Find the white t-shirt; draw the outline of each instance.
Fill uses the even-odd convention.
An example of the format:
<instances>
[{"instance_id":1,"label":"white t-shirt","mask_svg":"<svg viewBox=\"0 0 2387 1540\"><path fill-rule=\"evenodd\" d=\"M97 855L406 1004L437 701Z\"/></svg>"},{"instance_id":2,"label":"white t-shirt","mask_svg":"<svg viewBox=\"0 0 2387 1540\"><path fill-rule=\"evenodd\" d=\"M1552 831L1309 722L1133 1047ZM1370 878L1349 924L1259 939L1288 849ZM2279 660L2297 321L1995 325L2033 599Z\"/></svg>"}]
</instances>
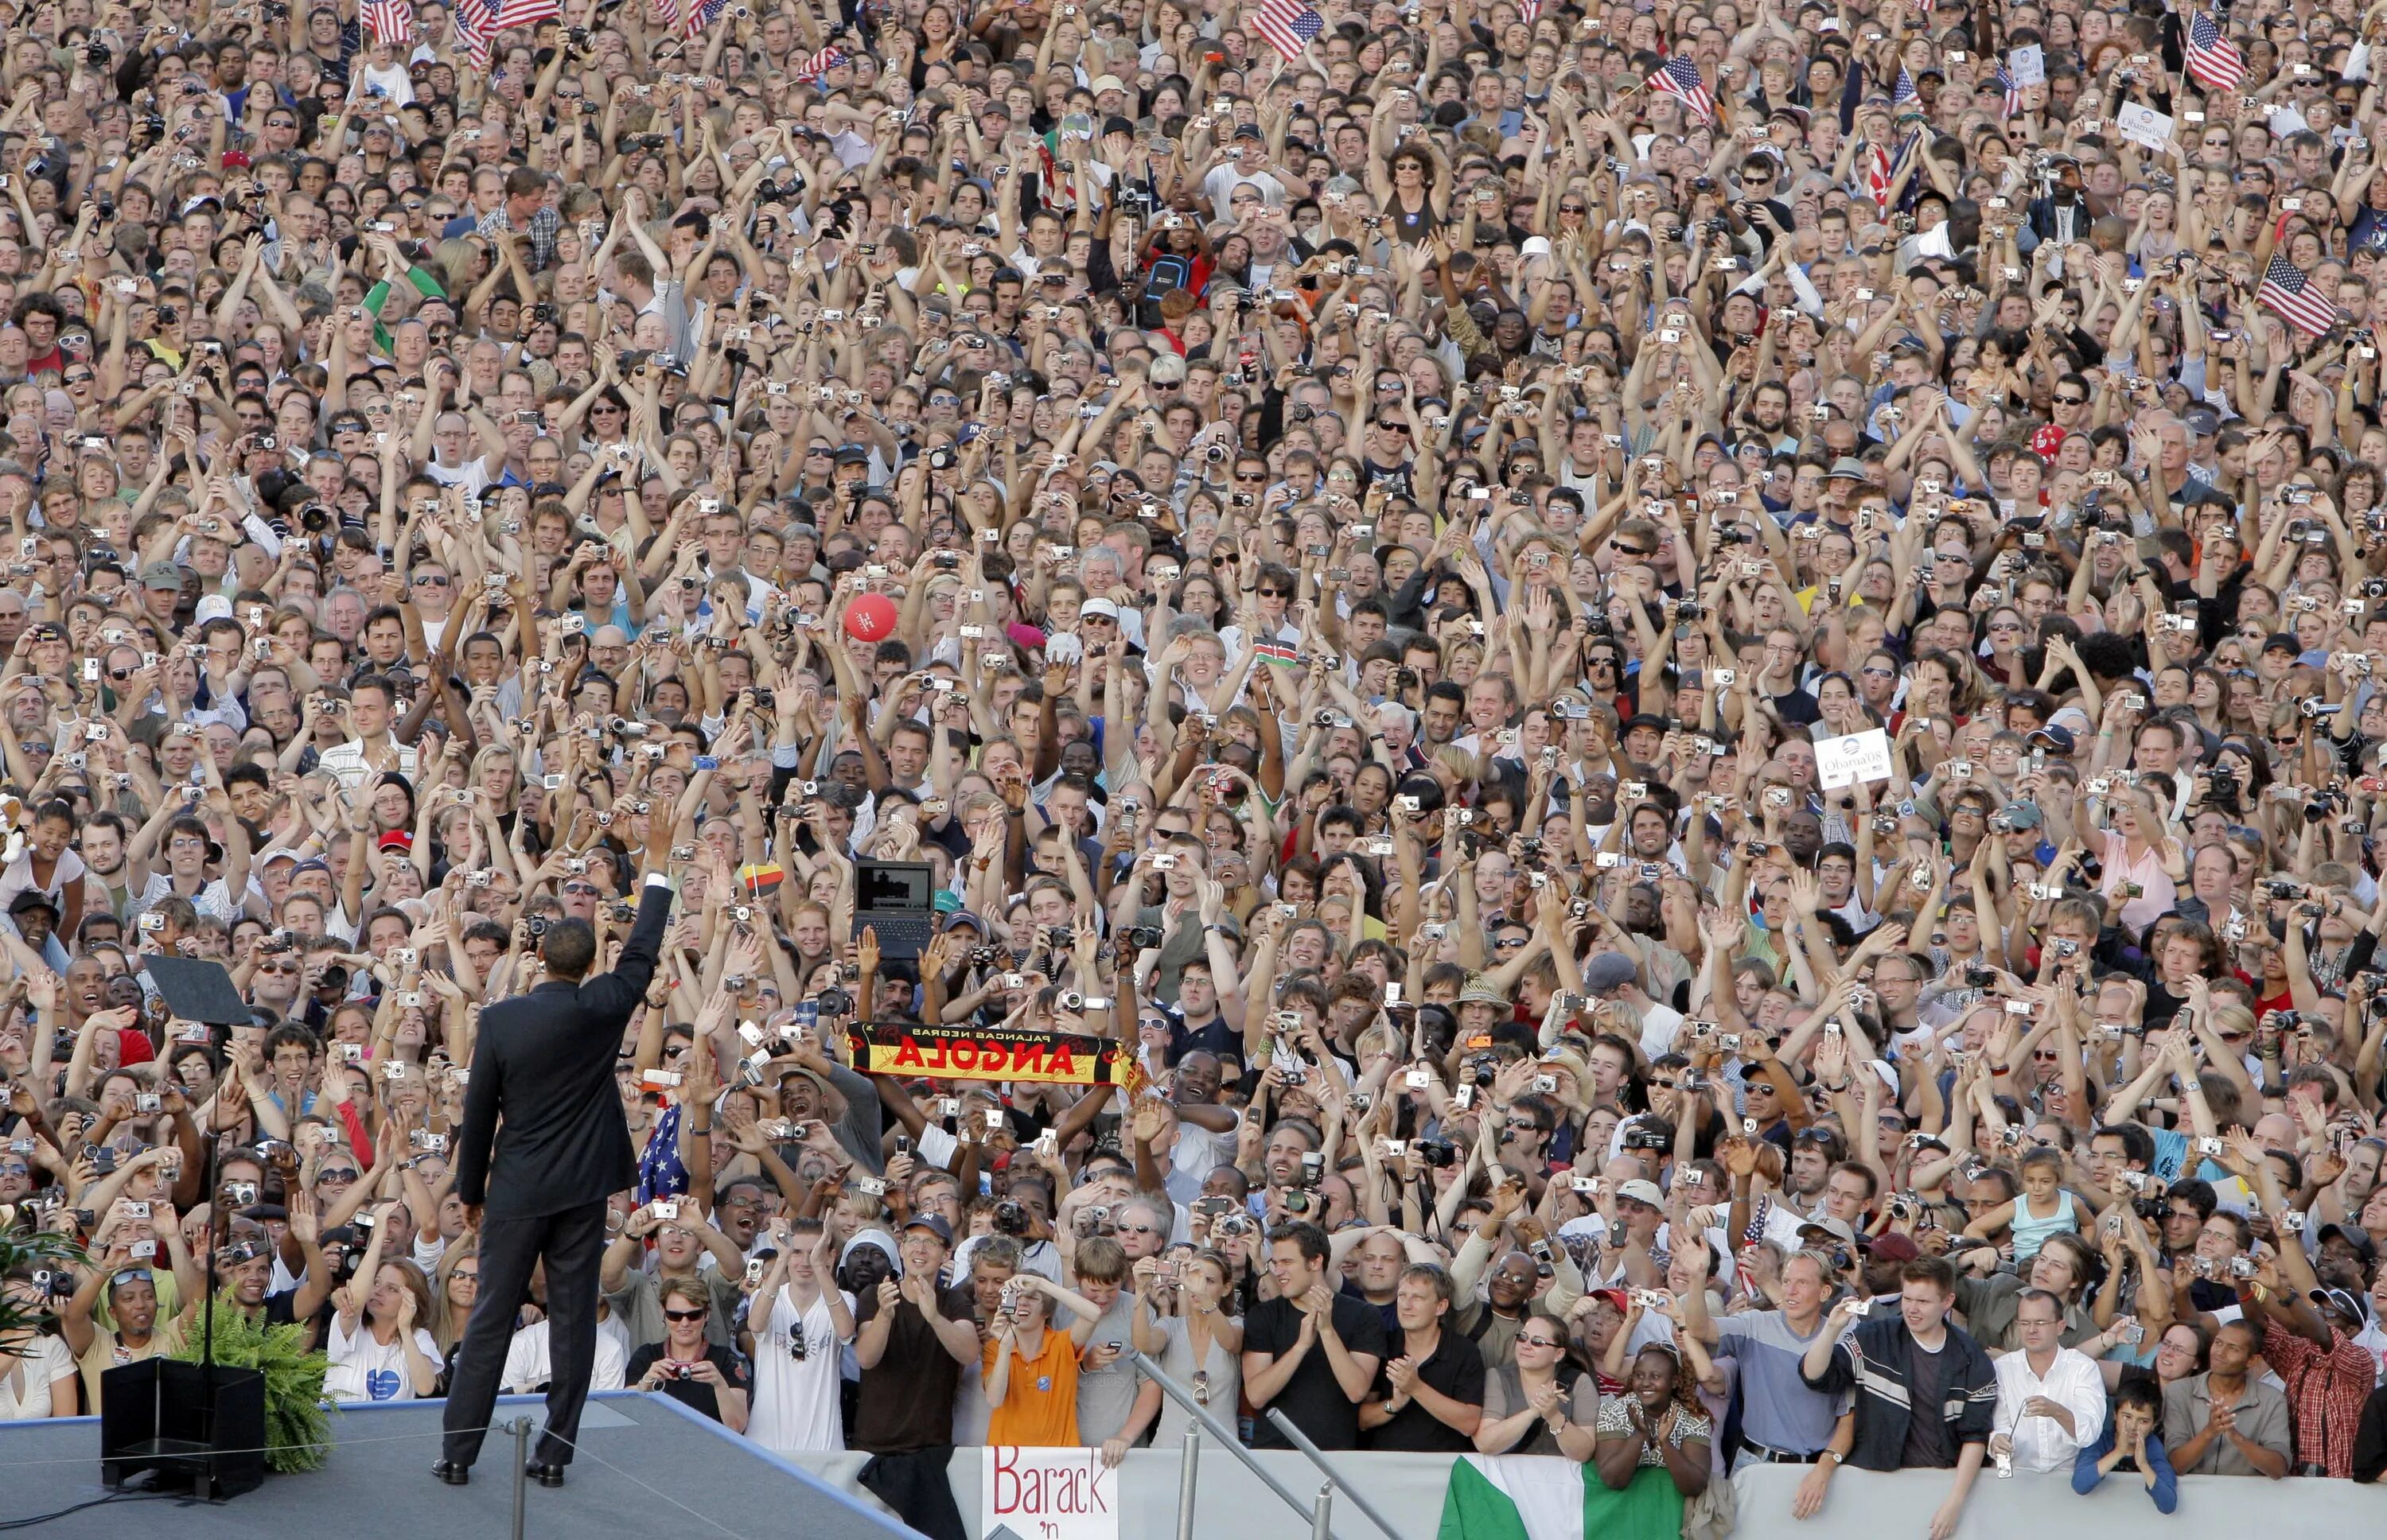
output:
<instances>
[{"instance_id":1,"label":"white t-shirt","mask_svg":"<svg viewBox=\"0 0 2387 1540\"><path fill-rule=\"evenodd\" d=\"M500 1383L507 1394L531 1394L543 1388L552 1377L550 1320L544 1319L516 1331L510 1344ZM597 1392L625 1389L627 1354L621 1332L609 1333L601 1329L598 1332L589 1388Z\"/></svg>"},{"instance_id":2,"label":"white t-shirt","mask_svg":"<svg viewBox=\"0 0 2387 1540\"><path fill-rule=\"evenodd\" d=\"M325 1395L339 1402L404 1400L417 1398L407 1365L403 1340L396 1337L386 1345L381 1344L360 1316L355 1336L347 1335L342 1319L335 1312L331 1327L328 1355L331 1368L325 1381ZM436 1365L442 1357L429 1331L414 1328L415 1344L423 1356Z\"/></svg>"},{"instance_id":3,"label":"white t-shirt","mask_svg":"<svg viewBox=\"0 0 2387 1540\"><path fill-rule=\"evenodd\" d=\"M768 1330L756 1332L748 1437L763 1447L783 1453L844 1450L840 1403L840 1338L827 1292L819 1294L800 1315L790 1289L783 1283L773 1297ZM795 1357L795 1341L800 1332L804 1342L804 1357ZM840 1291L850 1319L854 1296Z\"/></svg>"},{"instance_id":4,"label":"white t-shirt","mask_svg":"<svg viewBox=\"0 0 2387 1540\"><path fill-rule=\"evenodd\" d=\"M79 1372L72 1353L59 1336L45 1333L35 1337L21 1357L6 1359L6 1370L0 1372L0 1421L42 1420L53 1415L52 1387L60 1381L71 1381Z\"/></svg>"}]
</instances>

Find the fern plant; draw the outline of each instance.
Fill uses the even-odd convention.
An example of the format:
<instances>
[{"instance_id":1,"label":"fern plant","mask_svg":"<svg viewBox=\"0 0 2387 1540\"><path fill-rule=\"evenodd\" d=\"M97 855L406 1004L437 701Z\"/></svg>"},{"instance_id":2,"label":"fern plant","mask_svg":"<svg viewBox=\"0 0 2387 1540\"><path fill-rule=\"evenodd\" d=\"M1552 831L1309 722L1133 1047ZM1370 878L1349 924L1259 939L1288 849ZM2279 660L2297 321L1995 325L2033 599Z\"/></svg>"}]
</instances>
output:
<instances>
[{"instance_id":1,"label":"fern plant","mask_svg":"<svg viewBox=\"0 0 2387 1540\"><path fill-rule=\"evenodd\" d=\"M84 1250L73 1241L55 1231L17 1230L17 1211L9 1205L0 1205L0 1277L13 1274L23 1269L38 1273L83 1264ZM18 1343L19 1347L0 1346L0 1374L8 1371L7 1358L23 1356L34 1332L54 1328L55 1306L7 1292L0 1292L0 1344ZM62 1288L57 1298L72 1291Z\"/></svg>"},{"instance_id":2,"label":"fern plant","mask_svg":"<svg viewBox=\"0 0 2387 1540\"><path fill-rule=\"evenodd\" d=\"M284 1473L317 1470L326 1462L332 1443L332 1429L322 1393L329 1362L323 1352L307 1350L305 1325L267 1323L260 1315L254 1319L236 1306L228 1292L218 1299L213 1335L213 1356L218 1366L258 1370L263 1375L268 1469ZM205 1332L193 1329L175 1357L192 1364L201 1362Z\"/></svg>"}]
</instances>

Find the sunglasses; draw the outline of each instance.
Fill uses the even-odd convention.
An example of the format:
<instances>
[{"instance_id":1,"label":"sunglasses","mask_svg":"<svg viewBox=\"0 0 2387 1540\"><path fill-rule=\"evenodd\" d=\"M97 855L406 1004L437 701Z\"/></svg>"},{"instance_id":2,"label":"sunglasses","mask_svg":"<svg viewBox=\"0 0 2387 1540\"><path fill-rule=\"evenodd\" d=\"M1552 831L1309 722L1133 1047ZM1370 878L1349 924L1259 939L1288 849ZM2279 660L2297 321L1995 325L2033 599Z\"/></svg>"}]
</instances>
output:
<instances>
[{"instance_id":1,"label":"sunglasses","mask_svg":"<svg viewBox=\"0 0 2387 1540\"><path fill-rule=\"evenodd\" d=\"M666 1319L673 1322L683 1322L701 1321L707 1318L709 1312L705 1307L687 1310L666 1309L663 1312Z\"/></svg>"}]
</instances>

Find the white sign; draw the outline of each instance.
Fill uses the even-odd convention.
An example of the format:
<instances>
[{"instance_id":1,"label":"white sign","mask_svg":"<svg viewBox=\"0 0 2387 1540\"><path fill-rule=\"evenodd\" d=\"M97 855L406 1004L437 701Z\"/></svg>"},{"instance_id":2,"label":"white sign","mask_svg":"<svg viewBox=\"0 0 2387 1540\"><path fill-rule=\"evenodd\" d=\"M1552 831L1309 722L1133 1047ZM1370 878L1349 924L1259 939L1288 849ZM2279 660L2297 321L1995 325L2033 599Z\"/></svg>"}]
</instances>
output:
<instances>
[{"instance_id":1,"label":"white sign","mask_svg":"<svg viewBox=\"0 0 2387 1540\"><path fill-rule=\"evenodd\" d=\"M1088 1447L1029 1447L1000 1445L986 1448L980 1466L980 1538L988 1540L1117 1540L1119 1534L1118 1471L1104 1466L1098 1449Z\"/></svg>"},{"instance_id":2,"label":"white sign","mask_svg":"<svg viewBox=\"0 0 2387 1540\"><path fill-rule=\"evenodd\" d=\"M2044 57L2042 45L2032 44L2013 49L2008 57L2009 75L2018 88L2045 83Z\"/></svg>"},{"instance_id":3,"label":"white sign","mask_svg":"<svg viewBox=\"0 0 2387 1540\"><path fill-rule=\"evenodd\" d=\"M1860 780L1870 782L1888 779L1892 770L1888 733L1878 728L1850 735L1821 739L1814 742L1820 784L1826 789L1838 789Z\"/></svg>"},{"instance_id":4,"label":"white sign","mask_svg":"<svg viewBox=\"0 0 2387 1540\"><path fill-rule=\"evenodd\" d=\"M2125 103L2116 110L2115 126L2123 137L2154 149L2163 149L2172 136L2175 120L2169 116L2135 103Z\"/></svg>"}]
</instances>

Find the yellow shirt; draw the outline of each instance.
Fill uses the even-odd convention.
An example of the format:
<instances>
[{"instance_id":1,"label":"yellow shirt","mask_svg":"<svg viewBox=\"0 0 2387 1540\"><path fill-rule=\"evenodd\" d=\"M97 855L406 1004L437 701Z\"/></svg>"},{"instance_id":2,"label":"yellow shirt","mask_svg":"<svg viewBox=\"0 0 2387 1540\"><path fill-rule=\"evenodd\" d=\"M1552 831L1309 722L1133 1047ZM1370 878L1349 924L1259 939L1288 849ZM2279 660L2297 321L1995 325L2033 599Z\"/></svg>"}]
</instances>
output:
<instances>
[{"instance_id":1,"label":"yellow shirt","mask_svg":"<svg viewBox=\"0 0 2387 1540\"><path fill-rule=\"evenodd\" d=\"M123 1346L115 1333L94 1321L92 1344L79 1361L85 1400L83 1410L86 1415L99 1415L102 1409L101 1376L109 1369L155 1357L172 1356L181 1346L181 1324L161 1312L148 1343L139 1350Z\"/></svg>"},{"instance_id":2,"label":"yellow shirt","mask_svg":"<svg viewBox=\"0 0 2387 1540\"><path fill-rule=\"evenodd\" d=\"M986 1444L1040 1447L1074 1446L1080 1444L1077 1417L1079 1366L1077 1347L1067 1332L1047 1329L1041 1352L1033 1360L1014 1348L1004 1402L992 1409ZM983 1370L990 1382L1004 1343L991 1337L984 1346Z\"/></svg>"}]
</instances>

